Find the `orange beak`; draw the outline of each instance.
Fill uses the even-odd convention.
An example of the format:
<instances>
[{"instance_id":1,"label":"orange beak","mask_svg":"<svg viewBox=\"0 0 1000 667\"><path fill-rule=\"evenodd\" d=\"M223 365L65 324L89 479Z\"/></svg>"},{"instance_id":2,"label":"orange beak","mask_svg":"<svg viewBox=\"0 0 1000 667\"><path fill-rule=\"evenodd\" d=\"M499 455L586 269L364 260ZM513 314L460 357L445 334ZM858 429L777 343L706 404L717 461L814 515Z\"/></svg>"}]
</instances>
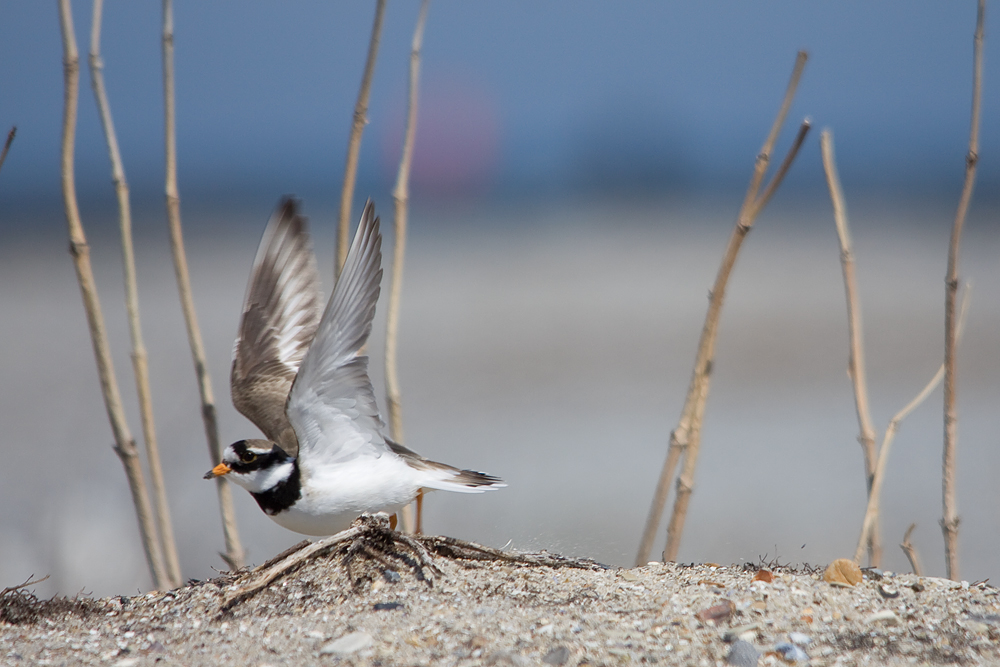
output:
<instances>
[{"instance_id":1,"label":"orange beak","mask_svg":"<svg viewBox=\"0 0 1000 667\"><path fill-rule=\"evenodd\" d=\"M204 475L204 479L212 479L218 477L223 476L233 471L226 463L220 463L210 471Z\"/></svg>"}]
</instances>

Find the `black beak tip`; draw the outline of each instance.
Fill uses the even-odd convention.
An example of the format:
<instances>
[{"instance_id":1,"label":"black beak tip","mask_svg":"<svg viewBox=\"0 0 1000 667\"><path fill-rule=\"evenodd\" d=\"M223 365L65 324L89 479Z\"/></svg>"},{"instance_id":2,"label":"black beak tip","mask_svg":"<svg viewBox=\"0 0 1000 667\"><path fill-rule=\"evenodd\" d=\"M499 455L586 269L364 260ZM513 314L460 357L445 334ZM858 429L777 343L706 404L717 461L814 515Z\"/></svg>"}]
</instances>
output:
<instances>
[{"instance_id":1,"label":"black beak tip","mask_svg":"<svg viewBox=\"0 0 1000 667\"><path fill-rule=\"evenodd\" d=\"M208 480L215 478L215 476L213 472L212 471L208 471L203 477L203 479Z\"/></svg>"}]
</instances>

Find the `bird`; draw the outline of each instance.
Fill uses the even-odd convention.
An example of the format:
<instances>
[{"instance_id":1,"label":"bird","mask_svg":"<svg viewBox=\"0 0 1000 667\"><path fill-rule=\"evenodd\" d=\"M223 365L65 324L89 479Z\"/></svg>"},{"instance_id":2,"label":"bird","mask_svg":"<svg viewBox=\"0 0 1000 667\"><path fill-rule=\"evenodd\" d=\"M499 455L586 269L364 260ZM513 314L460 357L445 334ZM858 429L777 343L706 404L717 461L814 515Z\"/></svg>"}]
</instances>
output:
<instances>
[{"instance_id":1,"label":"bird","mask_svg":"<svg viewBox=\"0 0 1000 667\"><path fill-rule=\"evenodd\" d=\"M305 218L300 214L297 200L284 197L268 222L253 263L234 349L230 381L233 406L259 428L266 439L243 439L226 446L220 461L204 478L224 477L249 491L266 515L288 530L312 536L332 535L348 528L359 515L378 512L392 513L413 501L420 490L444 490L476 494L506 486L498 477L429 460L391 440L380 417L363 348L371 331L381 280L381 237L373 203L368 200L339 278L322 314L320 281Z\"/></svg>"}]
</instances>

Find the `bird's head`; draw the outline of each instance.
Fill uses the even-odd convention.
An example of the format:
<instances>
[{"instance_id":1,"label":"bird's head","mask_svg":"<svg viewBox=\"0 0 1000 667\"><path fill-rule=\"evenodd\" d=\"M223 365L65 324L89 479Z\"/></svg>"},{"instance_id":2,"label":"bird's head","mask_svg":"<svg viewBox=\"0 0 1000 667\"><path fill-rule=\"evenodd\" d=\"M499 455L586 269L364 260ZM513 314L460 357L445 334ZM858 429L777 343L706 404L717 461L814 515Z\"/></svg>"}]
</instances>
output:
<instances>
[{"instance_id":1,"label":"bird's head","mask_svg":"<svg viewBox=\"0 0 1000 667\"><path fill-rule=\"evenodd\" d=\"M250 439L238 441L230 445L224 450L221 462L210 471L204 475L205 480L223 476L238 484L252 493L260 493L267 492L283 482L287 481L294 471L294 459L277 445L267 440Z\"/></svg>"}]
</instances>

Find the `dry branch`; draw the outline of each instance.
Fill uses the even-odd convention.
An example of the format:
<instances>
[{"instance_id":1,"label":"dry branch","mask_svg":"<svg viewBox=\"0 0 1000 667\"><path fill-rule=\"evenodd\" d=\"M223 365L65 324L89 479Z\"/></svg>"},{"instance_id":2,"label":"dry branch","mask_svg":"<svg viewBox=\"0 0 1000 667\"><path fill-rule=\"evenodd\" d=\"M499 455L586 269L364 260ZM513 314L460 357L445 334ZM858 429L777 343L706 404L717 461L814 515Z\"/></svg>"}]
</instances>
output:
<instances>
[{"instance_id":1,"label":"dry branch","mask_svg":"<svg viewBox=\"0 0 1000 667\"><path fill-rule=\"evenodd\" d=\"M0 168L1 170L4 163L8 153L11 145L16 134L16 126L14 125L8 133L2 152L0 152Z\"/></svg>"},{"instance_id":2,"label":"dry branch","mask_svg":"<svg viewBox=\"0 0 1000 667\"><path fill-rule=\"evenodd\" d=\"M840 254L846 295L849 330L849 375L852 380L860 432L858 438L862 448L865 468L866 493L871 504L874 472L876 461L875 439L876 435L870 412L864 351L861 309L858 295L852 244L847 218L845 201L836 165L832 132L828 129L821 134L822 160L833 207L835 222L841 250ZM880 563L882 547L876 522L870 531L866 533L870 564L876 568ZM878 521L876 514L872 521ZM860 562L860 555L855 559Z\"/></svg>"},{"instance_id":3,"label":"dry branch","mask_svg":"<svg viewBox=\"0 0 1000 667\"><path fill-rule=\"evenodd\" d=\"M923 576L923 572L916 549L910 541L911 534L916 527L916 523L912 523L907 530L904 536L903 541L900 546L909 561L914 574L917 576Z\"/></svg>"},{"instance_id":4,"label":"dry branch","mask_svg":"<svg viewBox=\"0 0 1000 667\"><path fill-rule=\"evenodd\" d=\"M279 578L296 570L312 559L342 548L348 543L353 543L346 554L349 560L352 552L362 553L387 566L389 561L373 547L377 541L392 541L400 543L410 556L406 558L420 577L424 567L436 574L441 574L431 558L431 551L439 556L457 560L496 562L540 567L603 570L609 568L593 560L570 558L544 552L535 554L529 553L507 552L454 538L439 536L421 536L413 537L390 530L388 519L384 514L362 514L347 530L311 543L305 542L299 543L251 572L252 580L226 595L220 607L224 611L252 596Z\"/></svg>"},{"instance_id":5,"label":"dry branch","mask_svg":"<svg viewBox=\"0 0 1000 667\"><path fill-rule=\"evenodd\" d=\"M165 192L169 231L176 278L200 395L202 417L212 464L217 465L221 459L221 453L213 394L203 344L192 295L180 216L179 197L177 184L175 106L173 59L173 29L172 0L163 0L163 22L162 45L165 116L165 151L166 163ZM226 552L223 557L232 570L242 567L244 554L238 534L230 487L220 476L216 481L216 486L223 526Z\"/></svg>"},{"instance_id":6,"label":"dry branch","mask_svg":"<svg viewBox=\"0 0 1000 667\"><path fill-rule=\"evenodd\" d=\"M64 56L64 82L65 88L61 166L62 187L70 242L70 249L82 295L104 400L115 441L115 450L125 469L138 519L144 549L154 584L159 589L170 588L170 578L163 562L162 551L137 450L128 427L115 375L109 346L90 260L89 249L80 217L75 187L74 156L79 87L79 57L69 0L59 0L59 10Z\"/></svg>"},{"instance_id":7,"label":"dry branch","mask_svg":"<svg viewBox=\"0 0 1000 667\"><path fill-rule=\"evenodd\" d=\"M667 545L663 555L664 562L674 560L678 551L689 499L693 489L693 478L699 451L701 426L708 394L719 320L728 280L743 241L763 207L780 184L803 142L809 127L808 120L804 121L783 163L761 197L760 190L769 165L774 146L790 107L808 56L804 51L799 53L780 109L769 134L757 158L749 187L721 263L712 292L686 400L677 426L672 432L667 456L650 509L636 561L640 565L647 562L669 491L669 485L681 456L686 460L678 480L674 507L668 528Z\"/></svg>"},{"instance_id":8,"label":"dry branch","mask_svg":"<svg viewBox=\"0 0 1000 667\"><path fill-rule=\"evenodd\" d=\"M268 562L263 568L259 568L259 575L251 582L241 587L226 597L221 605L222 609L228 609L237 603L251 596L264 588L273 581L283 575L294 570L311 558L324 552L342 543L352 540L364 532L366 526L356 525L346 530L308 545L296 550L288 556L279 560L275 563Z\"/></svg>"},{"instance_id":9,"label":"dry branch","mask_svg":"<svg viewBox=\"0 0 1000 667\"><path fill-rule=\"evenodd\" d=\"M339 276L347 256L350 243L349 238L349 225L355 187L358 161L363 130L368 121L367 114L371 83L378 52L386 0L377 0L374 19L364 71L354 111L351 131L346 159L338 226L335 271L335 278Z\"/></svg>"},{"instance_id":10,"label":"dry branch","mask_svg":"<svg viewBox=\"0 0 1000 667\"><path fill-rule=\"evenodd\" d=\"M941 364L934 376L915 398L903 408L890 420L883 438L873 476L865 515L863 520L861 533L854 557L855 562L860 563L865 544L869 543L879 517L880 507L881 491L889 454L900 423L932 393L944 377L945 365ZM957 332L957 338L961 338L972 288L967 284L963 297Z\"/></svg>"},{"instance_id":11,"label":"dry branch","mask_svg":"<svg viewBox=\"0 0 1000 667\"><path fill-rule=\"evenodd\" d=\"M985 14L985 0L979 0L974 38L974 70L973 93L969 147L966 159L965 179L950 239L946 279L944 377L944 437L942 483L943 516L941 522L945 545L946 577L957 580L959 576L958 537L959 518L957 512L955 483L957 450L957 371L956 354L957 338L956 303L958 287L958 264L961 235L974 187L978 157L978 147L981 101L982 67L982 49Z\"/></svg>"},{"instance_id":12,"label":"dry branch","mask_svg":"<svg viewBox=\"0 0 1000 667\"><path fill-rule=\"evenodd\" d=\"M401 409L401 396L397 368L399 310L402 286L402 276L405 254L408 215L409 183L415 139L419 85L420 56L429 0L423 0L416 25L411 46L406 124L402 152L393 197L395 218L393 264L387 314L385 349L385 376L387 407L391 436L397 442L404 445ZM407 505L401 514L404 532L412 532L416 530L419 519L414 520L412 505Z\"/></svg>"},{"instance_id":13,"label":"dry branch","mask_svg":"<svg viewBox=\"0 0 1000 667\"><path fill-rule=\"evenodd\" d=\"M149 380L147 354L143 339L140 320L129 192L103 77L103 62L100 51L103 0L94 0L92 20L91 45L89 60L92 87L105 136L112 168L112 175L119 211L126 305L132 348L131 354L153 496L153 500L166 569L169 576L171 588L180 587L183 582L160 460L153 416L152 401Z\"/></svg>"}]
</instances>

